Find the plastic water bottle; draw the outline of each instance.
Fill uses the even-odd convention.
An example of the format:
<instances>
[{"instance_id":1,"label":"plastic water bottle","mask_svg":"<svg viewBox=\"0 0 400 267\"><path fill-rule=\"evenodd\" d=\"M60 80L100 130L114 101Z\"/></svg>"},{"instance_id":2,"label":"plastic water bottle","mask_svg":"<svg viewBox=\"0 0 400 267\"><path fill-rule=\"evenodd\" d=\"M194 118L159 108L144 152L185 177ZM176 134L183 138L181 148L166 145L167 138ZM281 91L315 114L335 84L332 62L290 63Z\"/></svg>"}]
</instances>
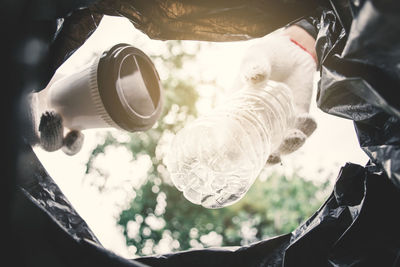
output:
<instances>
[{"instance_id":1,"label":"plastic water bottle","mask_svg":"<svg viewBox=\"0 0 400 267\"><path fill-rule=\"evenodd\" d=\"M282 83L270 81L262 88L256 88L248 87L238 91L229 97L225 103L217 107L210 113L195 120L179 131L174 138L166 158L166 164L174 184L191 203L200 204L207 208L220 208L235 203L243 197L255 180L265 165L270 153L276 149L281 142L285 132L293 123L294 117L292 93L289 87Z\"/></svg>"}]
</instances>

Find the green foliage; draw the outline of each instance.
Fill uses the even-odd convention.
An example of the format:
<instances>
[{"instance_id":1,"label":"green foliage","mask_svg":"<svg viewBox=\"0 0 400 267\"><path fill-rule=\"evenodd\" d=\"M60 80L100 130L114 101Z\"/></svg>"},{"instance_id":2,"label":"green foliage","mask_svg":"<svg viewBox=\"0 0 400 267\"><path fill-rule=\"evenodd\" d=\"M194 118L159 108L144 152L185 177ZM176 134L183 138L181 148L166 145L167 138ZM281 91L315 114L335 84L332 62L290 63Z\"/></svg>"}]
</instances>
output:
<instances>
[{"instance_id":1,"label":"green foliage","mask_svg":"<svg viewBox=\"0 0 400 267\"><path fill-rule=\"evenodd\" d=\"M133 193L134 197L128 208L122 211L119 217L118 224L123 227L127 245L136 247L138 255L144 255L212 246L232 246L243 245L266 238L290 232L311 215L321 205L324 195L319 194L326 188L327 184L317 185L296 175L289 177L277 174L270 175L265 181L257 180L243 199L234 205L219 209L207 209L189 202L183 196L170 182L166 168L162 160L163 150L161 142L167 136L175 133L189 121L197 116L195 104L199 97L194 85L199 82L193 77L180 78L186 61L195 59L195 52L190 54L183 47L181 42L175 41L167 43L168 53L152 56L157 68L167 70L167 75L163 80L164 94L164 109L161 117L153 128L145 132L127 134L129 138L122 142L118 140L109 132L94 150L87 164L87 174L96 171L98 175L104 175L101 171L95 168L93 164L96 157L105 152L108 146L124 146L131 152L134 160L140 155L147 154L151 159L152 165L148 172L148 180Z\"/></svg>"},{"instance_id":2,"label":"green foliage","mask_svg":"<svg viewBox=\"0 0 400 267\"><path fill-rule=\"evenodd\" d=\"M289 177L273 174L265 181L257 180L243 199L233 205L220 209L208 209L189 203L175 187L166 183L158 183L150 180L137 191L137 196L131 203L130 208L122 212L118 223L123 226L128 244L136 247L139 255L151 253L157 253L157 246L151 246L151 251L144 253L146 240L152 240L151 244L157 244L167 233L174 240L178 241L179 247L174 248L175 251L188 249L192 247L206 247L212 245L234 246L247 244L270 237L291 232L302 222L311 216L322 203L323 199L315 194L325 188L326 184L321 187L296 175ZM134 222L139 229L134 237L128 234L130 221ZM221 241L214 244L205 238L211 233ZM160 224L153 226L152 221L145 221L149 217L155 217ZM139 214L141 219L137 220Z\"/></svg>"}]
</instances>

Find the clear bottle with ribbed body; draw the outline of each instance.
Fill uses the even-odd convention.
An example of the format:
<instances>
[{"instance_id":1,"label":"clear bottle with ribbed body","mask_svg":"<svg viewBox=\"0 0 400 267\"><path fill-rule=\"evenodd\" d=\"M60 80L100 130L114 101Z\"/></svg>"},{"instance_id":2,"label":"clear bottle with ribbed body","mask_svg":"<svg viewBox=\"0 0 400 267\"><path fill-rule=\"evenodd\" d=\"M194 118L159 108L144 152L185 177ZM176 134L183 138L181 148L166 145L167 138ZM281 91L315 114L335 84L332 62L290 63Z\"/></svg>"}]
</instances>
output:
<instances>
[{"instance_id":1,"label":"clear bottle with ribbed body","mask_svg":"<svg viewBox=\"0 0 400 267\"><path fill-rule=\"evenodd\" d=\"M172 142L166 158L166 164L174 184L191 203L199 204L207 208L220 208L234 203L243 197L264 167L269 156L279 145L287 129L293 125L294 117L292 93L289 87L282 83L269 81L264 88L258 88L248 87L238 91L232 95L221 105L208 114L197 119L186 126L177 133Z\"/></svg>"}]
</instances>

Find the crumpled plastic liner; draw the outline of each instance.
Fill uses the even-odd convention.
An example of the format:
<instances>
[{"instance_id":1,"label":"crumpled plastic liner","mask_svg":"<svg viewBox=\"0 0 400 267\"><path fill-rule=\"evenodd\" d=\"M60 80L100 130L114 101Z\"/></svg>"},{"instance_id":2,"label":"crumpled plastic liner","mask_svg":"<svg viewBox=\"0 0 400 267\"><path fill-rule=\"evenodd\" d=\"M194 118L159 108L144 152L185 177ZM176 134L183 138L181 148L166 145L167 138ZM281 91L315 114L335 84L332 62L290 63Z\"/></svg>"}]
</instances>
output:
<instances>
[{"instance_id":1,"label":"crumpled plastic liner","mask_svg":"<svg viewBox=\"0 0 400 267\"><path fill-rule=\"evenodd\" d=\"M155 39L185 39L219 41L243 40L262 36L278 28L304 18L314 26L317 33L316 47L321 75L316 99L319 108L327 113L354 121L355 131L361 147L371 159L366 166L347 163L340 171L332 194L315 214L291 233L238 248L211 248L138 258L134 260L125 259L103 248L88 226L71 205L45 170L30 147L25 145L15 133L21 129L17 115L8 113L3 125L7 136L3 153L11 163L5 166L3 180L8 183L2 188L4 209L4 239L8 244L5 256L16 266L145 266L248 266L400 266L400 218L398 214L400 199L400 141L399 102L396 92L400 86L399 60L400 56L400 2L396 0L380 1L375 0L309 1L184 0L153 1L145 0L107 0L103 1L72 1L70 5L61 1L50 1L53 8L59 5L61 9L46 9L49 5L31 5L27 8L20 3L5 13L8 22L2 24L1 33L9 38L2 42L5 62L10 63L4 72L3 85L10 93L1 97L5 108L15 111L24 93L41 90L54 72L94 31L103 14L125 16L139 29ZM33 39L43 45L34 61L21 58L21 53Z\"/></svg>"},{"instance_id":2,"label":"crumpled plastic liner","mask_svg":"<svg viewBox=\"0 0 400 267\"><path fill-rule=\"evenodd\" d=\"M383 168L393 183L400 188L400 159L399 155L400 135L400 113L399 109L400 103L395 95L400 85L400 1L388 1L385 5L364 0L365 3L353 12L358 15L353 21L349 29L342 29L348 33L348 38L340 38L327 54L329 55L323 63L321 71L321 78L317 101L319 108L330 114L353 120L361 147L367 154L373 162Z\"/></svg>"}]
</instances>

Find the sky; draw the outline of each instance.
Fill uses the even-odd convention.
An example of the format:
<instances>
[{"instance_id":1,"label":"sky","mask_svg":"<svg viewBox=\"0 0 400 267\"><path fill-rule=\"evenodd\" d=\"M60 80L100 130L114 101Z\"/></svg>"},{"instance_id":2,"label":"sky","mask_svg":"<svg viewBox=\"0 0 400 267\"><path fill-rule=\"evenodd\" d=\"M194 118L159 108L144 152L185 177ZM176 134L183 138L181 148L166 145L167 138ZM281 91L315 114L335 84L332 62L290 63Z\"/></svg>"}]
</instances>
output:
<instances>
[{"instance_id":1,"label":"sky","mask_svg":"<svg viewBox=\"0 0 400 267\"><path fill-rule=\"evenodd\" d=\"M116 225L116 219L120 211L127 205L126 200L131 185L138 186L146 179L146 171L149 166L149 157L143 156L133 163L130 153L123 148L110 148L106 156L99 158L97 163L109 167L110 178L107 182L109 187L126 185L126 189L113 190L101 193L91 185L85 177L85 167L90 151L98 143L100 138L99 134L109 129L91 129L84 131L85 141L81 152L74 156L68 156L59 151L49 153L35 146L34 150L48 172L52 177L80 215L87 223L104 247L123 257L131 258L135 251L125 246L125 241L121 228ZM299 150L283 159L282 164L265 170L267 174L275 170L283 173L297 170L305 177L317 181L328 177L332 182L336 178L340 167L349 162L365 165L369 159L359 147L352 121L340 118L324 113L315 104L315 89L310 114L316 118L318 126L313 134ZM59 73L67 74L73 72L78 67L90 61L94 53L103 51L118 43L132 43L137 47L147 53L162 53L165 49L165 42L150 39L144 34L135 29L131 23L124 18L110 17L106 16L95 32L79 50L59 69ZM197 60L194 66L188 66L187 71L201 72L204 79L216 79L220 87L228 90L232 85L237 73L242 54L253 41L246 41L223 43L208 43L205 47L197 56ZM212 93L204 89L200 94L202 98L198 107L200 115L211 108L207 100ZM184 41L187 46L195 45L196 41ZM220 92L220 97L224 97L224 92ZM161 80L164 76L160 72Z\"/></svg>"}]
</instances>

